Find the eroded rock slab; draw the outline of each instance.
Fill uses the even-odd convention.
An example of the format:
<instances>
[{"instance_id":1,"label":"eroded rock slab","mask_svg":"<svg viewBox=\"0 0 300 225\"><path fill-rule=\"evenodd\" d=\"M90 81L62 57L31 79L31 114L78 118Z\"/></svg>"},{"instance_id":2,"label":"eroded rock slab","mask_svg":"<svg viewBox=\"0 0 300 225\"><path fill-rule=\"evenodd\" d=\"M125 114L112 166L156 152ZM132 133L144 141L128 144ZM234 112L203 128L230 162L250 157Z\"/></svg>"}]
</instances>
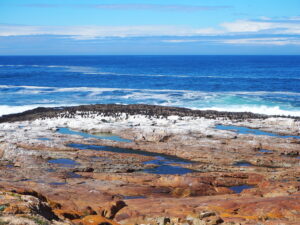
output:
<instances>
[{"instance_id":1,"label":"eroded rock slab","mask_svg":"<svg viewBox=\"0 0 300 225\"><path fill-rule=\"evenodd\" d=\"M46 109L42 108L0 118L0 185L4 191L24 195L30 194L46 203L56 219L50 219L42 215L47 223L88 224L204 224L296 224L300 219L299 198L300 182L300 139L300 123L299 118L272 117L247 113L234 113L207 111L196 111L179 108L139 105L92 105L86 106ZM241 133L230 129L218 129L218 125L240 127L259 130L264 132ZM17 211L10 214L3 214L5 220L14 219ZM40 216L37 211L28 211L29 215ZM57 132L62 128L70 132ZM273 135L263 135L269 132Z\"/></svg>"}]
</instances>

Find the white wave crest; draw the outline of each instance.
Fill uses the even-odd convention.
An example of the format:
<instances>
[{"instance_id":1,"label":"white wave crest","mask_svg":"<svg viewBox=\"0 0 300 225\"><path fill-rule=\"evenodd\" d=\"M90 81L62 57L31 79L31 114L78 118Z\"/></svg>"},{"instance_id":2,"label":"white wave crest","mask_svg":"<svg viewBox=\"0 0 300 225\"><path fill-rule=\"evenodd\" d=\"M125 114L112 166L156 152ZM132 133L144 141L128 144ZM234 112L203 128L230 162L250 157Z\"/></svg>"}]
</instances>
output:
<instances>
[{"instance_id":1,"label":"white wave crest","mask_svg":"<svg viewBox=\"0 0 300 225\"><path fill-rule=\"evenodd\" d=\"M117 76L127 76L144 77L173 77L182 78L195 77L197 76L183 75L177 75L159 74L127 74L123 73L105 72L86 72L83 74L90 75L100 75ZM207 78L212 78L215 76L198 76L196 77Z\"/></svg>"},{"instance_id":2,"label":"white wave crest","mask_svg":"<svg viewBox=\"0 0 300 225\"><path fill-rule=\"evenodd\" d=\"M15 96L24 94L33 95L41 95L51 93L66 93L60 94L61 98L53 99L46 95L44 99L49 100L45 102L36 101L22 106L16 106L0 105L0 115L20 112L42 106L47 107L62 106L67 105L62 102L72 103L72 105L98 103L110 103L119 102L127 104L139 103L164 105L169 106L178 106L196 109L224 111L239 112L250 112L269 115L300 116L300 111L299 107L293 107L288 104L290 97L299 99L300 93L290 92L264 92L260 91L256 92L206 92L185 90L155 89L140 89L118 88L78 87L56 87L34 86L24 86L0 85L0 89L13 89L9 93ZM78 97L74 98L74 93L84 93L83 97ZM277 105L269 99L271 97L278 101ZM263 98L266 94L268 98Z\"/></svg>"},{"instance_id":3,"label":"white wave crest","mask_svg":"<svg viewBox=\"0 0 300 225\"><path fill-rule=\"evenodd\" d=\"M20 85L22 86L12 85L0 85L0 89L15 88L21 88L31 90L43 90L43 92L55 93L56 92L94 92L117 91L127 91L148 92L163 92L161 93L167 92L171 94L174 93L185 93L189 95L193 95L197 96L198 94L205 95L222 95L226 94L231 95L259 95L257 96L266 95L283 95L300 96L300 92L293 92L273 91L275 92L269 91L255 91L251 92L243 91L231 91L209 92L200 91L184 90L162 89L143 89L121 88L112 88L90 87L58 87L36 86L28 86Z\"/></svg>"},{"instance_id":4,"label":"white wave crest","mask_svg":"<svg viewBox=\"0 0 300 225\"><path fill-rule=\"evenodd\" d=\"M33 105L15 106L4 105L0 105L0 116L5 115L16 113L20 113L29 110L39 107L55 107L62 106L64 105L52 104L33 104Z\"/></svg>"}]
</instances>

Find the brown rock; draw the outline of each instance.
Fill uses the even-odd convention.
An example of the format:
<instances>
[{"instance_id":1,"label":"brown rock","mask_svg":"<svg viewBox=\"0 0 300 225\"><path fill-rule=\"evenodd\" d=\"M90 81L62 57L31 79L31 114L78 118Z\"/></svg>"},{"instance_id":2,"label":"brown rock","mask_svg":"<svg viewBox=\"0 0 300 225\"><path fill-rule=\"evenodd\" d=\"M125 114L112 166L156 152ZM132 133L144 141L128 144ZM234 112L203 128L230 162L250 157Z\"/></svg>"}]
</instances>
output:
<instances>
[{"instance_id":1,"label":"brown rock","mask_svg":"<svg viewBox=\"0 0 300 225\"><path fill-rule=\"evenodd\" d=\"M113 221L101 216L97 215L89 215L91 216L87 216L82 219L81 222L84 225L119 225L119 224Z\"/></svg>"},{"instance_id":2,"label":"brown rock","mask_svg":"<svg viewBox=\"0 0 300 225\"><path fill-rule=\"evenodd\" d=\"M114 219L117 213L123 208L127 206L125 202L123 201L116 201L118 202L114 202L102 210L101 215L109 219Z\"/></svg>"}]
</instances>

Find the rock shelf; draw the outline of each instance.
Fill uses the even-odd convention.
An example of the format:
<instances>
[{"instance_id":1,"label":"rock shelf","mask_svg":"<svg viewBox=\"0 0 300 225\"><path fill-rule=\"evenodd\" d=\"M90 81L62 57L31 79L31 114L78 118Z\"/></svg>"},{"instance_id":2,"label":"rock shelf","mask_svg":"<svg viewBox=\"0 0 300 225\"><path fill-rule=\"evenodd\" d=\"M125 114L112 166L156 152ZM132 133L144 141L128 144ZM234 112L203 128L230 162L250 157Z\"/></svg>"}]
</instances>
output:
<instances>
[{"instance_id":1,"label":"rock shelf","mask_svg":"<svg viewBox=\"0 0 300 225\"><path fill-rule=\"evenodd\" d=\"M181 108L141 105L90 105L86 106L52 108L40 108L17 114L0 117L0 199L1 223L40 224L90 224L156 224L298 224L300 220L300 140L300 118L276 117L246 113L238 113L192 110ZM221 127L243 127L247 130L262 131L241 133L231 129L217 129ZM63 128L63 132L56 132Z\"/></svg>"}]
</instances>

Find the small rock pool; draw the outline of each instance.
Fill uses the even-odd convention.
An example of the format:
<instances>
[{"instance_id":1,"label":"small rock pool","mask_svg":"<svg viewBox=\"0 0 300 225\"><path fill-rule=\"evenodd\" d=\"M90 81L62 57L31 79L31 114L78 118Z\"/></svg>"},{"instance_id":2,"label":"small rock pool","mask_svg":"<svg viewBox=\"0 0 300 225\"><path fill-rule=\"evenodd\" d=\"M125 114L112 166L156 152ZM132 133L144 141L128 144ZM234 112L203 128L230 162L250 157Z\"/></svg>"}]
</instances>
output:
<instances>
[{"instance_id":1,"label":"small rock pool","mask_svg":"<svg viewBox=\"0 0 300 225\"><path fill-rule=\"evenodd\" d=\"M264 153L270 153L270 154L274 152L275 151L270 150L262 149L260 150L259 151L259 152Z\"/></svg>"},{"instance_id":2,"label":"small rock pool","mask_svg":"<svg viewBox=\"0 0 300 225\"><path fill-rule=\"evenodd\" d=\"M57 164L62 167L73 167L80 164L75 161L67 158L59 158L57 159L48 160L48 163Z\"/></svg>"},{"instance_id":3,"label":"small rock pool","mask_svg":"<svg viewBox=\"0 0 300 225\"><path fill-rule=\"evenodd\" d=\"M236 193L241 193L243 190L248 189L254 188L254 186L248 185L238 185L240 186L235 186L229 187L230 189Z\"/></svg>"},{"instance_id":4,"label":"small rock pool","mask_svg":"<svg viewBox=\"0 0 300 225\"><path fill-rule=\"evenodd\" d=\"M240 161L242 162L237 162L233 164L234 166L243 167L250 167L254 166L254 165L250 163L245 161Z\"/></svg>"},{"instance_id":5,"label":"small rock pool","mask_svg":"<svg viewBox=\"0 0 300 225\"><path fill-rule=\"evenodd\" d=\"M300 136L286 135L281 135L269 132L262 131L258 129L253 129L245 127L239 126L233 126L221 125L217 125L216 124L215 129L222 130L227 130L235 132L239 134L245 134L262 135L274 137L283 138L293 138L300 139Z\"/></svg>"},{"instance_id":6,"label":"small rock pool","mask_svg":"<svg viewBox=\"0 0 300 225\"><path fill-rule=\"evenodd\" d=\"M124 142L128 143L133 142L132 141L128 139L124 139L119 136L111 134L105 133L100 133L96 135L91 134L83 132L77 131L72 130L68 128L60 128L56 131L61 134L73 135L77 135L81 136L85 138L90 138L103 139L115 141L122 142Z\"/></svg>"}]
</instances>

